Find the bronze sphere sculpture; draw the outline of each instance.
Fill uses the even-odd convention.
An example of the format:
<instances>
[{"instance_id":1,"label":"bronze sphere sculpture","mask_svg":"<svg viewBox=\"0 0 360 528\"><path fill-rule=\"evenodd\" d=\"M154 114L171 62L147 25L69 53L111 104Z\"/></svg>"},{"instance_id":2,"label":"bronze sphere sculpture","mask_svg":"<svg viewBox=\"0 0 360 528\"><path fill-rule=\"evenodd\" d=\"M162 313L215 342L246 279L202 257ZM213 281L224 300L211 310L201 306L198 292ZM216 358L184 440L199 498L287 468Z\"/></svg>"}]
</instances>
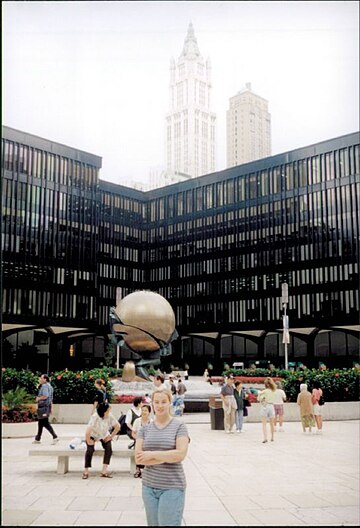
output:
<instances>
[{"instance_id":1,"label":"bronze sphere sculpture","mask_svg":"<svg viewBox=\"0 0 360 528\"><path fill-rule=\"evenodd\" d=\"M110 309L110 323L112 333L117 344L129 350L138 356L139 360L136 364L137 374L148 379L146 367L160 365L160 357L171 354L171 343L178 335L175 328L175 315L169 302L159 294L148 290L141 290L130 294L121 299L115 308Z\"/></svg>"}]
</instances>

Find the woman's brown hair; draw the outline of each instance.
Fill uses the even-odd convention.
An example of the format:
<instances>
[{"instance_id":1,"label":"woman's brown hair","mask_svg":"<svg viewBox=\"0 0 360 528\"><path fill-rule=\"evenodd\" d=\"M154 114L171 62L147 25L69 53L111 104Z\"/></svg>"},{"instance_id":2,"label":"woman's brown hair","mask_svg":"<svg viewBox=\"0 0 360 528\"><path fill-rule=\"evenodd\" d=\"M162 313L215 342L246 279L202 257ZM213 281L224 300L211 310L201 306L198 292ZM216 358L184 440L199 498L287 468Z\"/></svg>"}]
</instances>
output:
<instances>
[{"instance_id":1,"label":"woman's brown hair","mask_svg":"<svg viewBox=\"0 0 360 528\"><path fill-rule=\"evenodd\" d=\"M264 382L265 387L271 389L273 391L275 391L277 388L275 383L272 379L272 378L269 377L265 379Z\"/></svg>"}]
</instances>

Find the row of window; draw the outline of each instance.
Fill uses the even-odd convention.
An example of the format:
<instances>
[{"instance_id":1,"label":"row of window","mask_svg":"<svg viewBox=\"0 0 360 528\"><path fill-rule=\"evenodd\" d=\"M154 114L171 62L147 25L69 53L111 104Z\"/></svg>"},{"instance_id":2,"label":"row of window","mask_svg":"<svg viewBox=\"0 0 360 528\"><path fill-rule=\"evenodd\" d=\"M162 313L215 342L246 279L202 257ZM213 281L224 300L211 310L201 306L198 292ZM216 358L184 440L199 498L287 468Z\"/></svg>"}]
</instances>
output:
<instances>
[{"instance_id":1,"label":"row of window","mask_svg":"<svg viewBox=\"0 0 360 528\"><path fill-rule=\"evenodd\" d=\"M268 297L263 299L248 299L225 302L193 303L188 302L186 307L175 306L176 320L179 325L231 323L244 323L264 321L280 321L283 313L280 297ZM291 308L289 308L289 317L300 320L305 317L309 318L315 314L319 317L333 317L337 315L355 313L359 311L359 296L357 291L346 290L339 292L301 294L291 298ZM167 289L161 288L159 293L164 296L168 293ZM172 291L173 296L179 298L179 292Z\"/></svg>"},{"instance_id":2,"label":"row of window","mask_svg":"<svg viewBox=\"0 0 360 528\"><path fill-rule=\"evenodd\" d=\"M220 260L216 262L208 261L205 265L200 262L193 266L194 273L187 276L198 275L199 279L190 281L181 280L182 290L181 297L193 298L199 295L208 295L231 294L242 292L246 295L255 292L263 293L268 290L276 290L280 292L282 282L287 282L290 288L301 288L307 286L321 286L331 283L358 279L358 263L333 266L301 269L279 273L271 272L263 274L259 273L256 275L247 273L246 268L241 268L238 273L230 278L225 274L227 262L224 262L224 269ZM169 267L150 271L150 281L155 284L173 279L186 278L182 270L174 269ZM219 273L218 277L209 277L208 280L203 280L217 267L210 264L218 264L216 272ZM196 268L200 273L195 273ZM352 302L351 307L355 307Z\"/></svg>"},{"instance_id":3,"label":"row of window","mask_svg":"<svg viewBox=\"0 0 360 528\"><path fill-rule=\"evenodd\" d=\"M3 157L4 169L24 174L49 181L53 181L64 185L77 187L92 190L96 187L98 180L98 168L94 166L76 161L69 158L57 155L18 143L7 140L2 140Z\"/></svg>"},{"instance_id":4,"label":"row of window","mask_svg":"<svg viewBox=\"0 0 360 528\"><path fill-rule=\"evenodd\" d=\"M60 317L83 320L92 320L96 319L96 302L93 296L78 295L69 293L57 293L53 292L18 288L10 289L5 287L3 290L2 301L3 314L25 315L30 316Z\"/></svg>"},{"instance_id":5,"label":"row of window","mask_svg":"<svg viewBox=\"0 0 360 528\"><path fill-rule=\"evenodd\" d=\"M159 198L151 201L151 221L157 221L170 218L236 203L237 204L246 200L261 198L269 198L273 195L293 189L298 189L354 174L360 174L360 156L359 145L355 146L297 161L281 166L268 169L220 182L185 191L177 194Z\"/></svg>"}]
</instances>

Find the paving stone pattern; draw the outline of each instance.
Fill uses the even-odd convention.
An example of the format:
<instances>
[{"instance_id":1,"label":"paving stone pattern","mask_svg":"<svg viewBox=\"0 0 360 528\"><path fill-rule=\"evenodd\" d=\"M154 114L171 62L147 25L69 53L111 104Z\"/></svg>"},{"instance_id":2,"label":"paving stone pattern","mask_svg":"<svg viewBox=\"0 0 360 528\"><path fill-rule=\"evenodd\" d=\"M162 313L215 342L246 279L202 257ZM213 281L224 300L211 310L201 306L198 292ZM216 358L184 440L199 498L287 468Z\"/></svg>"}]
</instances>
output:
<instances>
[{"instance_id":1,"label":"paving stone pattern","mask_svg":"<svg viewBox=\"0 0 360 528\"><path fill-rule=\"evenodd\" d=\"M324 424L324 435L303 435L299 422L285 424L285 432L276 433L274 442L262 443L261 424L245 423L242 434L228 434L210 429L208 412L200 415L186 415L182 418L187 422L191 438L188 455L184 463L188 485L182 526L359 526L359 421L328 422ZM101 459L95 459L89 480L82 480L82 459L70 459L70 472L64 475L56 475L56 459L27 457L28 450L33 447L30 439L2 439L2 526L147 526L141 494L141 481L128 474L128 460L115 459L112 468L114 476L112 480L100 478ZM84 425L56 425L56 431L61 438L60 445L66 447L73 436L83 436ZM50 446L50 436L44 431L42 444ZM120 442L128 443L128 438L120 438Z\"/></svg>"}]
</instances>

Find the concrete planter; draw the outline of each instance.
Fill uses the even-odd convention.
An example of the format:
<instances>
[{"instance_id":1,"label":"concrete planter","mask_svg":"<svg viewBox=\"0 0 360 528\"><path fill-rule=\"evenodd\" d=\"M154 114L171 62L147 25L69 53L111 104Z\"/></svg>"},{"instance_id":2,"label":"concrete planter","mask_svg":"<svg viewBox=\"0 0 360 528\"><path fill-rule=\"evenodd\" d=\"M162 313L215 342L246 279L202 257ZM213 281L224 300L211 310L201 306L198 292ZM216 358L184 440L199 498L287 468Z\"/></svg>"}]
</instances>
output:
<instances>
[{"instance_id":1,"label":"concrete planter","mask_svg":"<svg viewBox=\"0 0 360 528\"><path fill-rule=\"evenodd\" d=\"M50 420L51 423L68 424L87 424L92 413L93 404L53 404L52 409L52 414ZM120 417L121 413L126 413L131 406L131 404L111 404L111 412L116 418Z\"/></svg>"},{"instance_id":2,"label":"concrete planter","mask_svg":"<svg viewBox=\"0 0 360 528\"><path fill-rule=\"evenodd\" d=\"M50 420L52 423L67 424L86 424L91 416L92 404L53 404L53 413ZM360 402L327 402L322 408L324 421L349 420L360 420ZM34 437L37 431L37 422L30 422L26 423L2 423L2 438L27 438ZM296 403L285 403L284 408L284 422L300 422L299 408ZM249 423L260 422L260 403L254 403L248 409L248 416L245 420ZM130 408L131 404L112 404L112 412L117 419L123 411L123 414ZM198 399L195 403L198 405L203 404L201 408L205 413L209 411L208 400L202 400ZM190 400L187 406L190 406Z\"/></svg>"},{"instance_id":3,"label":"concrete planter","mask_svg":"<svg viewBox=\"0 0 360 528\"><path fill-rule=\"evenodd\" d=\"M37 426L37 422L17 423L3 423L1 428L2 438L28 438L35 437L38 428Z\"/></svg>"},{"instance_id":4,"label":"concrete planter","mask_svg":"<svg viewBox=\"0 0 360 528\"><path fill-rule=\"evenodd\" d=\"M53 404L53 411L50 420L51 423L68 424L87 424L91 415L92 408L92 404ZM2 423L2 438L27 438L34 437L37 432L37 421L32 422L22 423ZM124 414L131 406L131 404L112 404L112 412L116 418L120 417L122 411Z\"/></svg>"},{"instance_id":5,"label":"concrete planter","mask_svg":"<svg viewBox=\"0 0 360 528\"><path fill-rule=\"evenodd\" d=\"M322 416L324 421L349 420L360 420L360 402L327 402L322 408ZM299 406L295 403L284 403L284 422L299 422L300 420ZM253 403L248 409L248 416L244 419L249 423L261 422L260 411L261 403Z\"/></svg>"}]
</instances>

